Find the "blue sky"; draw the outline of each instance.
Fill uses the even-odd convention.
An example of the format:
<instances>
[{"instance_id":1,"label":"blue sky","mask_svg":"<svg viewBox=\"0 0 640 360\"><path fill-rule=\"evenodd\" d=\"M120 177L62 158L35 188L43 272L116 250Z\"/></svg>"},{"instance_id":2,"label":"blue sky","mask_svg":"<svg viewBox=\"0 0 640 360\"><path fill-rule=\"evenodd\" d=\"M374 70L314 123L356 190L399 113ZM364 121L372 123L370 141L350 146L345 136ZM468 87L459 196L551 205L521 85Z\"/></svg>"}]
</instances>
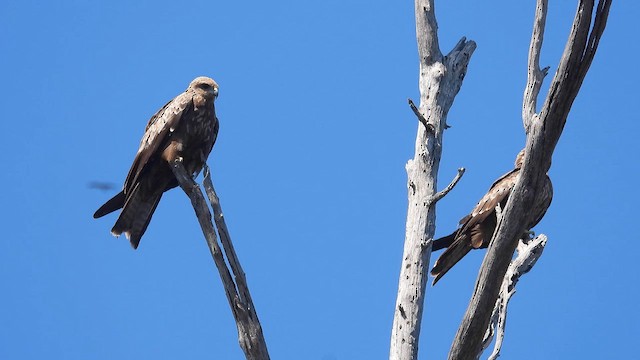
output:
<instances>
[{"instance_id":1,"label":"blue sky","mask_svg":"<svg viewBox=\"0 0 640 360\"><path fill-rule=\"evenodd\" d=\"M221 85L217 108L222 128L209 162L230 230L249 282L273 359L387 359L406 215L406 161L412 156L417 122L405 100L418 98L413 2L384 1L165 2L9 1L0 2L0 61L4 162L0 183L4 240L0 242L0 358L7 359L193 359L200 358L243 359L231 314L216 271L187 198L177 189L164 196L137 252L108 233L116 216L95 220L90 216L112 193L89 188L92 180L122 185L149 117L198 75L209 75ZM639 76L633 64L640 53L636 39L640 5L633 1L615 1L601 46L570 115L550 172L556 195L545 219L534 229L549 236L548 248L532 272L522 279L510 306L503 357L522 359L561 358L633 358L640 329L636 219L632 211L639 201L637 86ZM479 43L461 90L450 112L438 187L443 188L462 165L468 170L456 189L438 204L437 235L448 234L496 178L511 168L514 157L525 142L520 114L534 1L499 1L490 6L476 1L436 1L441 46L445 54L463 35ZM469 299L484 252L476 251L463 260L435 287L429 287L420 346L421 358L444 358ZM556 68L575 11L576 1L554 0L551 5L541 63Z\"/></svg>"}]
</instances>

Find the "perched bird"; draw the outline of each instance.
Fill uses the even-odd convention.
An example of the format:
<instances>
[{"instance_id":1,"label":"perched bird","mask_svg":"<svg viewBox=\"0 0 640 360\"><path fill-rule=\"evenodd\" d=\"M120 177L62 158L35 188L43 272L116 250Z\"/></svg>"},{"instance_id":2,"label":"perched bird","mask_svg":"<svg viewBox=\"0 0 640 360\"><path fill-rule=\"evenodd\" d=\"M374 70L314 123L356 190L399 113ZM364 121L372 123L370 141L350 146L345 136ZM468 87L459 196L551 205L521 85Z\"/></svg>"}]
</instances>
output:
<instances>
[{"instance_id":1,"label":"perched bird","mask_svg":"<svg viewBox=\"0 0 640 360\"><path fill-rule=\"evenodd\" d=\"M167 103L149 120L139 148L124 184L122 191L109 200L95 212L94 218L99 218L121 208L123 209L111 231L114 236L125 234L134 249L136 249L164 192L179 185L173 173L170 164L177 159L181 159L188 173L195 176L201 171L216 140L219 124L215 112L214 102L218 94L218 84L209 77L198 77L191 82L186 91Z\"/></svg>"},{"instance_id":2,"label":"perched bird","mask_svg":"<svg viewBox=\"0 0 640 360\"><path fill-rule=\"evenodd\" d=\"M524 149L516 156L515 168L495 181L489 190L480 200L471 213L462 218L459 222L459 228L451 234L434 241L432 247L433 251L448 248L439 258L431 271L435 283L472 249L487 248L497 225L496 206L504 207L515 184L524 159ZM533 206L530 210L531 220L527 226L527 230L531 229L542 219L552 200L553 192L551 181L547 174L541 191L537 196Z\"/></svg>"}]
</instances>

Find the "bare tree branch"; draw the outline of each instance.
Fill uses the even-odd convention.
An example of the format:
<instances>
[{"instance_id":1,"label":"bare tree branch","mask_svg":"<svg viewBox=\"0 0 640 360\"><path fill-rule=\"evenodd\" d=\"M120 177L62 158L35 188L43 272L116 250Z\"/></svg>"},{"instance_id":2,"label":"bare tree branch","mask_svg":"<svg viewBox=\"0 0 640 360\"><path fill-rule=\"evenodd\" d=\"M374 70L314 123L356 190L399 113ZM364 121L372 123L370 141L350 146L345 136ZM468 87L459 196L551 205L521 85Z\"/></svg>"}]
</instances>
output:
<instances>
[{"instance_id":1,"label":"bare tree branch","mask_svg":"<svg viewBox=\"0 0 640 360\"><path fill-rule=\"evenodd\" d=\"M240 341L245 343L244 348L250 349L255 359L269 359L269 357L261 326L249 290L246 280L245 274L235 252L224 217L220 203L211 180L209 167L205 164L204 175L204 187L212 207L214 215L214 219L227 259L235 277L239 301L237 305L238 312L236 319L241 317L242 331L239 330L239 334L247 334L240 337Z\"/></svg>"},{"instance_id":2,"label":"bare tree branch","mask_svg":"<svg viewBox=\"0 0 640 360\"><path fill-rule=\"evenodd\" d=\"M419 85L421 96L419 109L416 115L426 120L418 124L414 158L407 163L409 201L408 207L404 248L390 346L390 359L397 360L417 359L419 338L431 248L430 244L435 230L435 203L429 201L436 192L436 180L441 154L442 133L445 127L447 114L461 86L470 58L476 46L474 42L463 38L445 58L440 51L437 36L437 25L435 17L433 0L415 0L416 29L420 67Z\"/></svg>"},{"instance_id":3,"label":"bare tree branch","mask_svg":"<svg viewBox=\"0 0 640 360\"><path fill-rule=\"evenodd\" d=\"M435 62L441 61L442 55L439 47L437 31L438 27L435 14L434 0L416 0L415 3L416 28L417 32L417 40L418 52L421 64L430 65Z\"/></svg>"},{"instance_id":4,"label":"bare tree branch","mask_svg":"<svg viewBox=\"0 0 640 360\"><path fill-rule=\"evenodd\" d=\"M541 71L539 63L540 54L543 41L546 20L547 8L547 0L538 0L537 3L532 36L530 46L528 62L528 77L523 100L523 105L522 116L525 130L527 133L533 118L536 114L536 104L542 82L548 71L549 67L545 67Z\"/></svg>"},{"instance_id":5,"label":"bare tree branch","mask_svg":"<svg viewBox=\"0 0 640 360\"><path fill-rule=\"evenodd\" d=\"M235 254L222 213L219 202L210 179L208 169L205 164L205 186L210 197L215 216L221 239L236 281L234 281L225 261L211 220L211 214L199 186L188 174L181 160L176 160L172 165L172 170L184 192L189 196L223 284L227 298L236 322L239 338L239 343L245 354L247 360L268 360L269 356L259 321L256 314L246 282L244 273Z\"/></svg>"},{"instance_id":6,"label":"bare tree branch","mask_svg":"<svg viewBox=\"0 0 640 360\"><path fill-rule=\"evenodd\" d=\"M421 114L419 110L411 99L408 99L408 102L412 110L418 119L425 127L429 132L435 132L435 129L433 125L429 124L423 114Z\"/></svg>"},{"instance_id":7,"label":"bare tree branch","mask_svg":"<svg viewBox=\"0 0 640 360\"><path fill-rule=\"evenodd\" d=\"M590 64L605 26L611 0L601 0L596 12L596 23L589 37L590 25L594 0L580 0L570 35L558 68L550 86L549 92L538 117L532 122L527 130L526 152L522 169L503 212L503 219L496 232L482 264L471 301L456 335L449 354L449 359L476 359L481 352L483 336L488 326L501 284L516 247L519 237L523 232L529 216L528 210L533 204L551 164L552 153L565 125L567 116Z\"/></svg>"},{"instance_id":8,"label":"bare tree branch","mask_svg":"<svg viewBox=\"0 0 640 360\"><path fill-rule=\"evenodd\" d=\"M461 178L465 171L465 168L459 168L457 173L456 175L449 185L444 189L438 192L430 199L429 200L429 204L434 204L440 200L450 192L457 184Z\"/></svg>"},{"instance_id":9,"label":"bare tree branch","mask_svg":"<svg viewBox=\"0 0 640 360\"><path fill-rule=\"evenodd\" d=\"M503 280L498 300L495 305L492 315L490 325L483 341L483 350L489 346L493 339L496 332L497 334L496 342L492 352L488 359L493 360L497 359L501 349L505 331L508 303L516 291L515 287L521 276L529 272L541 256L547 241L547 237L542 234L533 239L520 240L518 244L517 251L518 255L511 263Z\"/></svg>"}]
</instances>

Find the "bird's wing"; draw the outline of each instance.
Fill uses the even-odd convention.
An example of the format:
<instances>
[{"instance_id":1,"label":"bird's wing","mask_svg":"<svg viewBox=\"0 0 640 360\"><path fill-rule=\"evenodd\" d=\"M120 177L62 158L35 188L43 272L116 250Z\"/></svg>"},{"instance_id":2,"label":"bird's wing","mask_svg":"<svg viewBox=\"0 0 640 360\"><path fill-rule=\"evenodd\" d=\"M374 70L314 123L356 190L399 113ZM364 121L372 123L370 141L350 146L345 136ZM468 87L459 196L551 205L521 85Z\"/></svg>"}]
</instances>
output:
<instances>
[{"instance_id":1,"label":"bird's wing","mask_svg":"<svg viewBox=\"0 0 640 360\"><path fill-rule=\"evenodd\" d=\"M474 208L472 212L468 214L459 220L459 226L462 230L471 220L475 221L470 225L472 226L476 224L478 219L485 219L488 214L486 212L482 212L481 205L486 203L489 199L492 190L501 182L506 178L510 176L518 170L515 169L499 177L491 186L489 190L477 204ZM484 217L474 219L480 212ZM495 209L497 202L493 205L492 209ZM515 177L514 177L512 181L515 181ZM467 228L470 226L466 226Z\"/></svg>"},{"instance_id":2,"label":"bird's wing","mask_svg":"<svg viewBox=\"0 0 640 360\"><path fill-rule=\"evenodd\" d=\"M515 169L504 175L494 182L489 190L480 200L469 215L465 216L460 222L461 226L460 233L465 233L471 230L479 224L483 223L487 218L489 216L495 213L495 209L498 204L503 204L506 202L516 180L518 175L518 170ZM478 247L482 244L471 244L475 247Z\"/></svg>"},{"instance_id":3,"label":"bird's wing","mask_svg":"<svg viewBox=\"0 0 640 360\"><path fill-rule=\"evenodd\" d=\"M553 195L553 187L550 179L548 175L547 175L542 189L542 193L537 195L536 200L533 206L532 212L535 217L528 225L528 229L532 228L539 223L544 216L552 201Z\"/></svg>"},{"instance_id":4,"label":"bird's wing","mask_svg":"<svg viewBox=\"0 0 640 360\"><path fill-rule=\"evenodd\" d=\"M148 123L137 153L126 179L124 189L126 194L133 189L140 175L150 163L152 163L155 159L154 155L163 150L171 136L172 132L179 126L180 120L193 112L193 100L191 95L185 92L170 101L166 104L155 114L151 118Z\"/></svg>"}]
</instances>

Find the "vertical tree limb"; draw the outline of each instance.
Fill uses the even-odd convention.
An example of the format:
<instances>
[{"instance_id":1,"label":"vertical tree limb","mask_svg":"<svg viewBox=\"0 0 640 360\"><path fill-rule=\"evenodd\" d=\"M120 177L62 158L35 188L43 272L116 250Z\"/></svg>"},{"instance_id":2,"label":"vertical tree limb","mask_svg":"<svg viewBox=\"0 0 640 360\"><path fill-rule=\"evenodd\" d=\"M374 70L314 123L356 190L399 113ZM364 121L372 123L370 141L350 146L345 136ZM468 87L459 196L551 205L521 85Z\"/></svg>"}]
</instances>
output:
<instances>
[{"instance_id":1,"label":"vertical tree limb","mask_svg":"<svg viewBox=\"0 0 640 360\"><path fill-rule=\"evenodd\" d=\"M549 67L540 70L539 62L541 49L543 40L546 21L547 7L547 1L537 1L535 17L534 18L533 32L530 45L528 64L528 75L523 98L523 107L522 116L525 130L527 133L534 116L536 116L536 108L537 100L543 79L547 74Z\"/></svg>"},{"instance_id":2,"label":"vertical tree limb","mask_svg":"<svg viewBox=\"0 0 640 360\"><path fill-rule=\"evenodd\" d=\"M526 151L522 169L503 212L503 220L498 227L483 261L472 298L456 335L449 354L449 359L476 359L481 352L483 336L488 326L501 284L520 237L528 220L528 210L532 205L550 167L552 154L564 127L569 111L595 53L600 38L604 30L611 0L601 0L596 10L595 22L590 34L591 21L594 4L594 0L580 0L570 35L558 68L550 86L549 92L539 115L524 120L527 134ZM538 0L537 12L544 18L546 14L546 0ZM534 26L532 41L537 37L542 38L540 26ZM535 96L530 96L526 108L535 108ZM535 60L536 56L530 57L529 61ZM529 111L523 111L525 116L529 115Z\"/></svg>"},{"instance_id":3,"label":"vertical tree limb","mask_svg":"<svg viewBox=\"0 0 640 360\"><path fill-rule=\"evenodd\" d=\"M245 277L232 245L219 202L209 176L208 166L205 165L205 187L209 196L222 242L234 276L233 278L225 261L211 220L211 214L199 186L188 174L181 161L177 160L172 165L172 170L184 192L189 196L223 284L227 298L236 322L240 345L245 354L247 360L268 360L269 356L260 324L247 286Z\"/></svg>"},{"instance_id":4,"label":"vertical tree limb","mask_svg":"<svg viewBox=\"0 0 640 360\"><path fill-rule=\"evenodd\" d=\"M418 120L426 119L426 124L419 120L415 148L414 158L407 163L409 201L408 206L405 240L390 346L390 359L397 360L417 359L420 330L431 248L430 244L435 230L435 202L430 201L436 193L436 180L441 154L442 135L446 125L447 114L461 86L471 56L476 46L474 42L462 38L450 53L445 58L439 49L433 0L415 0L415 7L417 44L420 61L420 73L419 84L421 96Z\"/></svg>"}]
</instances>

